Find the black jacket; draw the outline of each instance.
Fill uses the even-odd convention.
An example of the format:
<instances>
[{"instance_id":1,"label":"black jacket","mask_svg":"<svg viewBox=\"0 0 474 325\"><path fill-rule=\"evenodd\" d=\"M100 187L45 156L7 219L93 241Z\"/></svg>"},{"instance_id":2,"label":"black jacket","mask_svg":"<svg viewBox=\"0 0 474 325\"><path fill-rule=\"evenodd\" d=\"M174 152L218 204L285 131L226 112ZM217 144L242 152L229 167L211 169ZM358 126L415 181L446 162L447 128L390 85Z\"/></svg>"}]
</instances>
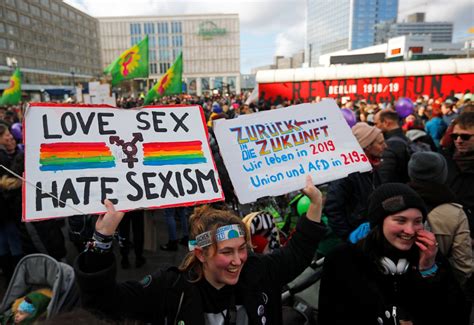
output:
<instances>
[{"instance_id":1,"label":"black jacket","mask_svg":"<svg viewBox=\"0 0 474 325\"><path fill-rule=\"evenodd\" d=\"M158 272L140 282L132 281L118 284L115 280L116 265L112 252L102 255L87 252L80 255L75 262L75 269L82 295L83 306L100 310L112 318L123 317L134 319L138 319L155 324L174 324L182 320L186 324L204 324L203 302L201 298L200 283L191 283L188 279L188 274L181 272L174 268ZM309 264L320 239L324 234L326 228L303 217L297 225L297 230L287 246L269 255L262 255L250 254L243 268L238 282L235 286L235 290L243 296L243 304L247 313L250 324L262 324L262 318L268 324L282 324L281 307L281 288L304 270Z\"/></svg>"},{"instance_id":2,"label":"black jacket","mask_svg":"<svg viewBox=\"0 0 474 325\"><path fill-rule=\"evenodd\" d=\"M467 324L466 311L467 306L462 293L454 279L446 262L438 262L439 269L435 277L429 278L422 278L415 266L411 266L404 275L384 275L372 261L362 253L356 245L346 244L337 248L327 256L324 262L319 299L319 325L364 325L379 324L378 317L385 324L394 324L393 311L396 306L397 320L404 319L411 319L415 325L448 324ZM388 310L390 317L384 315Z\"/></svg>"},{"instance_id":3,"label":"black jacket","mask_svg":"<svg viewBox=\"0 0 474 325\"><path fill-rule=\"evenodd\" d=\"M329 186L324 209L324 213L328 218L329 225L333 232L339 237L345 240L353 230L357 228L362 223L367 221L368 198L375 188L380 185L380 180L377 171L375 170L362 173L353 173L342 179L331 182Z\"/></svg>"},{"instance_id":4,"label":"black jacket","mask_svg":"<svg viewBox=\"0 0 474 325\"><path fill-rule=\"evenodd\" d=\"M453 159L452 153L448 152L444 155L446 159L448 168L448 179L446 183L455 194L456 196L456 201L462 205L468 218L471 234L471 238L474 238L474 159L471 166L463 171L461 171L457 164Z\"/></svg>"},{"instance_id":5,"label":"black jacket","mask_svg":"<svg viewBox=\"0 0 474 325\"><path fill-rule=\"evenodd\" d=\"M408 162L410 158L410 154L408 148L408 141L401 128L398 128L384 133L384 137L386 141L387 147L384 152L382 157L382 161L379 168L379 173L381 181L384 184L390 182L406 183L409 181L408 172Z\"/></svg>"}]
</instances>

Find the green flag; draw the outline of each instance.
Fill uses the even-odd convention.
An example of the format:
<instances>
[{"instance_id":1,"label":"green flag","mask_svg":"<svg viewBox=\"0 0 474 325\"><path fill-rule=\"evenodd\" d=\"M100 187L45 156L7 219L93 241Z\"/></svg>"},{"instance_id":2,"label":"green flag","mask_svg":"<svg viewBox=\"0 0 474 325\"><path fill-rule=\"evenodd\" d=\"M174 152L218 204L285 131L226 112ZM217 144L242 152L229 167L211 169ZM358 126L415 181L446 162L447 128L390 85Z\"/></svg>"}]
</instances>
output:
<instances>
[{"instance_id":1,"label":"green flag","mask_svg":"<svg viewBox=\"0 0 474 325\"><path fill-rule=\"evenodd\" d=\"M10 79L9 84L9 85L4 91L1 98L0 99L0 105L16 105L20 103L21 99L21 74L19 68L17 68L14 72Z\"/></svg>"},{"instance_id":2,"label":"green flag","mask_svg":"<svg viewBox=\"0 0 474 325\"><path fill-rule=\"evenodd\" d=\"M159 98L163 96L175 94L180 94L182 91L182 68L183 70L182 61L182 53L180 53L177 59L161 78L150 90L147 94L144 103L146 105L150 103L155 99Z\"/></svg>"},{"instance_id":3,"label":"green flag","mask_svg":"<svg viewBox=\"0 0 474 325\"><path fill-rule=\"evenodd\" d=\"M148 53L148 35L143 40L133 46L122 53L117 59L104 69L104 74L111 74L112 78L112 85L116 85L123 80L127 80L140 77L147 78L149 74Z\"/></svg>"}]
</instances>

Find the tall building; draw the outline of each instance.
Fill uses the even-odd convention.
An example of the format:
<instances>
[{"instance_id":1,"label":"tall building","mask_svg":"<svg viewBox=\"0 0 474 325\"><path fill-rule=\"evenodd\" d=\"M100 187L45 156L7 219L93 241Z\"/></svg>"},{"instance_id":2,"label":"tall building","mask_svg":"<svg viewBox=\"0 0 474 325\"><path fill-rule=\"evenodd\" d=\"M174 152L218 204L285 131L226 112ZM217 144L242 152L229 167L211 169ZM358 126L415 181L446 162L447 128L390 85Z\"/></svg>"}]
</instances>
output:
<instances>
[{"instance_id":1,"label":"tall building","mask_svg":"<svg viewBox=\"0 0 474 325\"><path fill-rule=\"evenodd\" d=\"M340 0L336 1L324 0L307 0L307 31L306 50L309 66L318 66L319 56L323 54L346 49L352 50L369 46L374 44L375 38L375 25L385 21L396 21L398 9L398 0Z\"/></svg>"},{"instance_id":2,"label":"tall building","mask_svg":"<svg viewBox=\"0 0 474 325\"><path fill-rule=\"evenodd\" d=\"M39 0L35 1L21 0L1 0L0 5L0 89L5 89L13 69L18 66L23 73L22 90L34 96L34 100L48 100L50 96L40 97L49 92L51 96L55 95L62 96L65 92L73 89L72 85L80 81L87 81L100 75L101 71L100 42L98 34L98 20L58 0Z\"/></svg>"},{"instance_id":3,"label":"tall building","mask_svg":"<svg viewBox=\"0 0 474 325\"><path fill-rule=\"evenodd\" d=\"M376 25L375 29L376 31L376 44L386 43L389 39L400 36L409 35L430 35L431 39L431 42L438 43L451 43L453 34L453 23L447 22L424 22L425 13L415 13L407 17L406 22L395 23L393 22L384 22Z\"/></svg>"},{"instance_id":4,"label":"tall building","mask_svg":"<svg viewBox=\"0 0 474 325\"><path fill-rule=\"evenodd\" d=\"M237 14L208 14L204 15L154 16L120 17L109 17L99 18L102 49L103 67L107 66L123 51L135 44L148 35L149 39L149 65L150 79L158 80L172 64L179 53L183 51L183 77L188 93L198 95L215 90L225 92L230 91L240 93L240 29L239 18ZM138 86L140 91L145 89L143 81Z\"/></svg>"}]
</instances>

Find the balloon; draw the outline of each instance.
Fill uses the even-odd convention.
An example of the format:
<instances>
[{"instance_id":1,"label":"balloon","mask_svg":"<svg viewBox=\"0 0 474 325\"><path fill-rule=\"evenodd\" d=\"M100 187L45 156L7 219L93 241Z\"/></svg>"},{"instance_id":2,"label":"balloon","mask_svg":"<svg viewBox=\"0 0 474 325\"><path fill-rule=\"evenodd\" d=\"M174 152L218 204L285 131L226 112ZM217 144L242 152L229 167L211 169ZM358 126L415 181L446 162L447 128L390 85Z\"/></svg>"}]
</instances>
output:
<instances>
[{"instance_id":1,"label":"balloon","mask_svg":"<svg viewBox=\"0 0 474 325\"><path fill-rule=\"evenodd\" d=\"M308 211L310 203L311 203L310 199L305 195L301 197L297 203L297 211L299 216L301 216Z\"/></svg>"},{"instance_id":2,"label":"balloon","mask_svg":"<svg viewBox=\"0 0 474 325\"><path fill-rule=\"evenodd\" d=\"M398 114L401 118L404 118L413 113L414 104L413 103L411 99L402 97L395 104L395 109Z\"/></svg>"},{"instance_id":3,"label":"balloon","mask_svg":"<svg viewBox=\"0 0 474 325\"><path fill-rule=\"evenodd\" d=\"M11 127L11 133L14 138L19 142L23 141L22 140L22 124L20 123L14 123Z\"/></svg>"},{"instance_id":4,"label":"balloon","mask_svg":"<svg viewBox=\"0 0 474 325\"><path fill-rule=\"evenodd\" d=\"M346 108L342 109L341 110L343 115L350 128L352 128L357 122L355 113L351 110Z\"/></svg>"}]
</instances>

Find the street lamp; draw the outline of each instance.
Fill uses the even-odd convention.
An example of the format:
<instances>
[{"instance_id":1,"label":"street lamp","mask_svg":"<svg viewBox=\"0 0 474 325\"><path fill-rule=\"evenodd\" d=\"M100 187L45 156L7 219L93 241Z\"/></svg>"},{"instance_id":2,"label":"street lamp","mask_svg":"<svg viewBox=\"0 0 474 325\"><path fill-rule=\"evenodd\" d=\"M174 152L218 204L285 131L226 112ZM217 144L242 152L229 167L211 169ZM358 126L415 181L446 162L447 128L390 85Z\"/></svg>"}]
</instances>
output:
<instances>
[{"instance_id":1,"label":"street lamp","mask_svg":"<svg viewBox=\"0 0 474 325\"><path fill-rule=\"evenodd\" d=\"M75 71L73 67L72 69L71 67L70 72L72 76L72 94L75 94Z\"/></svg>"}]
</instances>

